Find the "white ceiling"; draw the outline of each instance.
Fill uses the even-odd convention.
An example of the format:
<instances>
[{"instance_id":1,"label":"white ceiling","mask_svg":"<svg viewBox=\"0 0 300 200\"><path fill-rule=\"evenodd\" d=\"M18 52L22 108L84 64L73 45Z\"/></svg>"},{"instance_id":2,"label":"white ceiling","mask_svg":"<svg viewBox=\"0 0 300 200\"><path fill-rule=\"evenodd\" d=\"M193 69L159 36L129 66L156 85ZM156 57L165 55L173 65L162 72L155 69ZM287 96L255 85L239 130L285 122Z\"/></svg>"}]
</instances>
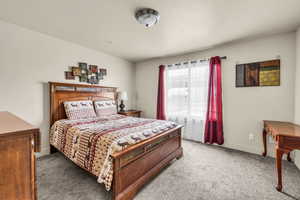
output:
<instances>
[{"instance_id":1,"label":"white ceiling","mask_svg":"<svg viewBox=\"0 0 300 200\"><path fill-rule=\"evenodd\" d=\"M295 30L300 24L300 0L0 0L0 19L13 23L44 33L94 49L99 50L132 61L138 61L152 58L178 54L201 50L220 44L244 38L256 37L261 35L285 32ZM161 20L159 24L147 29L135 21L134 10L143 7L148 7L158 10L161 16Z\"/></svg>"}]
</instances>

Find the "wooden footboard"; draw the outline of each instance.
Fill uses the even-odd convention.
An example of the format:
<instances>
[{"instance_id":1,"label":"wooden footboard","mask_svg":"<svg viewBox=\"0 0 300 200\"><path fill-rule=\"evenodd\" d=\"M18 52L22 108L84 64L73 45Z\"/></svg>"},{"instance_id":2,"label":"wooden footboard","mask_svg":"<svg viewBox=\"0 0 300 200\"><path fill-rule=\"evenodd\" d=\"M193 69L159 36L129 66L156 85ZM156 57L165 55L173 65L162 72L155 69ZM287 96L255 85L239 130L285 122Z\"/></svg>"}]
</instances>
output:
<instances>
[{"instance_id":1,"label":"wooden footboard","mask_svg":"<svg viewBox=\"0 0 300 200\"><path fill-rule=\"evenodd\" d=\"M182 126L177 126L177 127L167 131L154 137L132 146L125 150L112 155L114 162L114 174L113 183L112 190L113 188L112 195L113 195L112 200L131 200L142 186L146 183L157 174L175 158L179 159L183 154L181 143L181 132ZM54 146L50 145L51 147L51 153L54 153L58 151Z\"/></svg>"},{"instance_id":2,"label":"wooden footboard","mask_svg":"<svg viewBox=\"0 0 300 200\"><path fill-rule=\"evenodd\" d=\"M114 200L131 200L135 195L140 188L149 180L157 174L167 165L175 158L180 158L183 154L181 143L181 128L183 128L179 126L177 127L157 136L133 146L121 152L112 155L114 162L113 199Z\"/></svg>"}]
</instances>

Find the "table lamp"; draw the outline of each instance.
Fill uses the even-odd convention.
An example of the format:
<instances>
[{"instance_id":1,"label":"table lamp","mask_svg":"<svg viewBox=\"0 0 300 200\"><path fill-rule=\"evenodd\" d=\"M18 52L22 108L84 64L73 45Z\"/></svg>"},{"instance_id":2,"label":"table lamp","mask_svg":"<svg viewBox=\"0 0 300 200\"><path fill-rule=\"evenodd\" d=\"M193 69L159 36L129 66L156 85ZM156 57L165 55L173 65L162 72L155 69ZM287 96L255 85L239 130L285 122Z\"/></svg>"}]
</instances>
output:
<instances>
[{"instance_id":1,"label":"table lamp","mask_svg":"<svg viewBox=\"0 0 300 200\"><path fill-rule=\"evenodd\" d=\"M125 111L124 107L125 109L124 101L128 100L128 96L126 91L120 91L122 92L118 92L118 100L120 100L120 106L119 104L120 110L120 112L124 112Z\"/></svg>"}]
</instances>

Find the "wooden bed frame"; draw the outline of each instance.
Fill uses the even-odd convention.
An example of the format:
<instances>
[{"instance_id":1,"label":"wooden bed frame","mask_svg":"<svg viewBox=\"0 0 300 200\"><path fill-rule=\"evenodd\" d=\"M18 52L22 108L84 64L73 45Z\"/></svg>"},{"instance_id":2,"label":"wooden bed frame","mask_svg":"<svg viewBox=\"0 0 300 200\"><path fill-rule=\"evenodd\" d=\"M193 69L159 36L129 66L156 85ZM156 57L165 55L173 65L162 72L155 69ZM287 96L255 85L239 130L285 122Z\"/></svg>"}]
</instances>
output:
<instances>
[{"instance_id":1,"label":"wooden bed frame","mask_svg":"<svg viewBox=\"0 0 300 200\"><path fill-rule=\"evenodd\" d=\"M182 126L177 126L177 127L162 133L156 136L134 145L120 152L113 154L112 157L114 161L114 173L112 189L112 200L131 200L142 186L153 177L156 175L175 158L179 159L183 154L181 143L181 130ZM49 82L50 90L50 125L52 126L55 121L66 118L66 116L63 105L63 101L90 100L116 99L116 92L117 88L89 85L63 83ZM50 144L51 153L58 151Z\"/></svg>"}]
</instances>

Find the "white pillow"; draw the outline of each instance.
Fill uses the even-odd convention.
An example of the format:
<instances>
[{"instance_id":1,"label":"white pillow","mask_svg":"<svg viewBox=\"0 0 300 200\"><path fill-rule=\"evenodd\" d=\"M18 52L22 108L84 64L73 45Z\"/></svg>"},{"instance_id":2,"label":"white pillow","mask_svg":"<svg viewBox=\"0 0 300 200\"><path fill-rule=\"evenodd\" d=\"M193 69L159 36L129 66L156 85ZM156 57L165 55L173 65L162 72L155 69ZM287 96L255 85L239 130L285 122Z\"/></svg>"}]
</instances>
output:
<instances>
[{"instance_id":1,"label":"white pillow","mask_svg":"<svg viewBox=\"0 0 300 200\"><path fill-rule=\"evenodd\" d=\"M94 109L93 102L89 100L85 100L87 101L68 101L64 102L65 111L68 118L69 119L73 120L74 119L81 119L97 117Z\"/></svg>"},{"instance_id":2,"label":"white pillow","mask_svg":"<svg viewBox=\"0 0 300 200\"><path fill-rule=\"evenodd\" d=\"M105 116L115 114L117 114L117 109L116 104L114 100L105 100L101 101L94 101L95 108L97 116Z\"/></svg>"}]
</instances>

